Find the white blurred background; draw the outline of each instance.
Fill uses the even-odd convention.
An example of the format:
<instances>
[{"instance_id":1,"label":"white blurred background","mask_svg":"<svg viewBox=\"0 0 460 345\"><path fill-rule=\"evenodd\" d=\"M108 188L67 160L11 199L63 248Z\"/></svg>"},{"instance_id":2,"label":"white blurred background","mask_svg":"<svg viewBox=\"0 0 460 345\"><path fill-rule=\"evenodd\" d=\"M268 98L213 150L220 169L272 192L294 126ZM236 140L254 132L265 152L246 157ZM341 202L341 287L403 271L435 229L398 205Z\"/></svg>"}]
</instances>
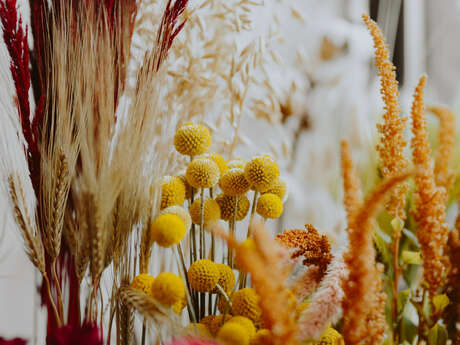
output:
<instances>
[{"instance_id":1,"label":"white blurred background","mask_svg":"<svg viewBox=\"0 0 460 345\"><path fill-rule=\"evenodd\" d=\"M278 136L288 136L291 155L283 160L283 174L289 185L289 193L282 224L272 224L273 228L295 227L300 228L306 223L311 223L330 235L337 244L343 241L344 216L340 201L341 194L338 149L340 140L346 138L350 140L358 165L369 161L369 148L375 145L375 124L382 110L373 63L372 41L361 20L362 12L370 13L383 29L392 50L401 88L401 104L407 115L413 88L420 75L426 72L428 76L427 103L440 103L448 106L458 113L460 102L460 47L458 40L460 29L460 2L455 0L272 0L265 3L285 7L285 12L279 12L280 29L285 41L275 48L284 61L283 69L273 71L281 84L294 81L303 87L301 97L293 101L300 109L297 117L275 125L251 118L243 118L244 134L250 142L248 146L240 148L241 157L268 150ZM23 251L22 241L11 217L7 196L1 191L0 196L0 336L12 337L20 336L31 340L34 334L43 339L43 320L37 307L39 301L36 292L38 278ZM265 18L263 12L255 21L255 31ZM28 17L28 8L21 3L24 18Z\"/></svg>"}]
</instances>

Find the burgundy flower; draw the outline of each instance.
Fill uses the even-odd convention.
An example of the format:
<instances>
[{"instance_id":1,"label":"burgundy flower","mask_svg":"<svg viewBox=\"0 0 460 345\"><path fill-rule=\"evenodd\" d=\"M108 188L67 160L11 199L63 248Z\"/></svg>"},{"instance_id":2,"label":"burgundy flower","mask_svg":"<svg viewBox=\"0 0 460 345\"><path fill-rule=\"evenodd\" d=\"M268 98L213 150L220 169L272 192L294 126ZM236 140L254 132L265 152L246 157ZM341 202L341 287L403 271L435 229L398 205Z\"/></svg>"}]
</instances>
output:
<instances>
[{"instance_id":1,"label":"burgundy flower","mask_svg":"<svg viewBox=\"0 0 460 345\"><path fill-rule=\"evenodd\" d=\"M0 337L0 345L26 345L26 340L20 338L16 338L9 340L3 339L5 338Z\"/></svg>"},{"instance_id":2,"label":"burgundy flower","mask_svg":"<svg viewBox=\"0 0 460 345\"><path fill-rule=\"evenodd\" d=\"M101 330L94 324L87 324L80 327L77 326L67 325L60 328L48 335L48 339L47 344L50 345L103 345L102 334Z\"/></svg>"}]
</instances>

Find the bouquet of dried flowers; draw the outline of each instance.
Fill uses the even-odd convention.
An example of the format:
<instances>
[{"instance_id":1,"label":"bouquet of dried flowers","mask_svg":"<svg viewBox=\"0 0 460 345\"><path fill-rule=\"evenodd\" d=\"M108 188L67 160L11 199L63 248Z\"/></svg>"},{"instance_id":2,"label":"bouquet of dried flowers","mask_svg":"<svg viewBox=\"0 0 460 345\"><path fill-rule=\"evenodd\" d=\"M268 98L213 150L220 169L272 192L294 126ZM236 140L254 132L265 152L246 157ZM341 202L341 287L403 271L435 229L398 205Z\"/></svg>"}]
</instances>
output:
<instances>
[{"instance_id":1,"label":"bouquet of dried flowers","mask_svg":"<svg viewBox=\"0 0 460 345\"><path fill-rule=\"evenodd\" d=\"M459 220L452 231L446 223L446 204L454 179L450 164L454 134L451 113L443 107L429 108L441 121L440 143L433 168L424 115L423 93L426 77L422 77L415 91L412 111L412 167L405 155L404 121L398 103L398 87L382 34L375 23L364 15L364 20L373 36L385 110L379 132L382 138L377 148L382 179L364 199L347 140L342 143L342 164L349 247L333 250L328 238L308 223L304 229L288 229L272 237L265 224L282 216L287 188L276 161L270 155L258 155L247 160L234 158L234 148L239 143L238 130L249 86L256 80L249 72L260 64L262 50L243 49L238 60L232 58L230 75L220 74L227 84L229 113L233 137L216 152L210 152L212 137L204 115L210 102L199 102L200 97L214 97L219 86L206 74L197 74L191 53L173 71L165 67L168 59L180 59L181 45L174 44L189 23L204 26L187 8L188 0L168 0L152 28L144 29L145 17L136 15L139 8L151 5L149 1L97 1L31 0L33 44L32 53L14 0L0 1L3 36L11 61L10 70L15 89L15 107L6 107L5 119L16 126L10 139L21 144L16 156L8 139L1 143L12 153L1 158L8 171L7 186L15 219L23 237L27 255L42 276L41 294L47 310L47 344L226 344L230 345L365 344L455 344L459 342ZM135 32L145 32L155 43L131 69ZM196 67L202 72L208 66L217 79L219 65L229 61L214 39L204 49L216 49L216 54L200 57L213 63ZM214 21L231 12L230 6L209 0L203 1L198 9L209 7ZM259 4L251 0L241 0L237 4L243 12ZM231 25L243 27L249 23L245 15L236 16ZM35 107L28 101L31 87ZM179 165L185 170L175 174Z\"/></svg>"}]
</instances>

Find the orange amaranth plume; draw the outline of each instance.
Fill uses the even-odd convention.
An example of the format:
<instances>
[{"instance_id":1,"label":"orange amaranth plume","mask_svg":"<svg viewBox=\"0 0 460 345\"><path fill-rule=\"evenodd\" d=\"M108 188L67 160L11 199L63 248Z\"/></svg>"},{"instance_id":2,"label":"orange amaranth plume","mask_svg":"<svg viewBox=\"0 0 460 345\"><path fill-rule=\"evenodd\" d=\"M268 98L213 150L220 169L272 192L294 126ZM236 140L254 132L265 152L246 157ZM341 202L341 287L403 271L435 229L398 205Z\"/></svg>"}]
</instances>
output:
<instances>
[{"instance_id":1,"label":"orange amaranth plume","mask_svg":"<svg viewBox=\"0 0 460 345\"><path fill-rule=\"evenodd\" d=\"M448 227L445 221L445 189L436 187L434 174L431 162L431 151L428 140L428 134L426 128L426 121L423 115L424 110L423 99L424 92L423 91L426 81L426 76L422 76L414 92L414 98L411 111L413 139L411 144L413 152L413 164L417 169L418 173L415 179L416 190L415 199L415 219L418 223L417 236L420 243L423 261L424 273L424 279L429 285L429 291L433 296L442 285L446 274L448 258L445 253L448 237Z\"/></svg>"},{"instance_id":2,"label":"orange amaranth plume","mask_svg":"<svg viewBox=\"0 0 460 345\"><path fill-rule=\"evenodd\" d=\"M344 140L341 143L341 164L343 180L344 198L344 203L347 215L347 223L350 224L354 215L361 205L362 201L362 196L359 179L356 173L353 163L349 145L348 141Z\"/></svg>"},{"instance_id":3,"label":"orange amaranth plume","mask_svg":"<svg viewBox=\"0 0 460 345\"><path fill-rule=\"evenodd\" d=\"M353 230L348 232L349 238L349 247L344 256L344 260L349 272L349 278L342 283L345 294L343 301L344 324L343 333L346 345L363 344L374 344L375 339L382 339L385 328L385 323L383 305L384 296L381 290L381 276L375 261L375 249L373 243L373 234L375 217L381 208L386 195L390 193L412 173L405 173L386 179L377 186L356 213L349 227ZM372 321L373 327L369 327L368 321Z\"/></svg>"},{"instance_id":4,"label":"orange amaranth plume","mask_svg":"<svg viewBox=\"0 0 460 345\"><path fill-rule=\"evenodd\" d=\"M384 123L377 126L378 130L381 135L380 142L377 146L377 150L379 154L382 166L382 172L384 177L390 177L398 175L405 171L410 164L404 156L404 149L407 143L404 139L404 130L407 119L400 116L401 111L398 99L398 83L396 79L395 66L389 61L389 51L382 33L376 23L370 19L368 15L364 14L363 18L372 36L374 41L376 64L381 85L381 93L384 104L385 113L383 114ZM406 217L405 210L405 199L408 188L405 183L397 187L392 194L390 199L386 206L387 211L391 214L393 218L397 217L404 221Z\"/></svg>"}]
</instances>

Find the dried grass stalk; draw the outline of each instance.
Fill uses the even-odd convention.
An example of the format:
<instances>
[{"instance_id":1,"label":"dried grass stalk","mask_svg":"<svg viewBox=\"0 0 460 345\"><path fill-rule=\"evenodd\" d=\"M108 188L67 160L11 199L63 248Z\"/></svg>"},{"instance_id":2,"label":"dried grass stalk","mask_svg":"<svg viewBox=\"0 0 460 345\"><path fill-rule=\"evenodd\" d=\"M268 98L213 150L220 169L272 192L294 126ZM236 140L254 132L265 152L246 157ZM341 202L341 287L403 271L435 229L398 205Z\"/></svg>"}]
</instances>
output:
<instances>
[{"instance_id":1,"label":"dried grass stalk","mask_svg":"<svg viewBox=\"0 0 460 345\"><path fill-rule=\"evenodd\" d=\"M373 243L374 220L384 202L385 197L392 192L402 182L412 174L408 172L388 178L379 184L367 198L354 217L349 227L354 230L348 232L349 236L349 247L344 256L344 260L349 272L348 280L343 282L343 287L345 294L343 301L344 324L343 333L346 343L350 345L359 344L371 344L376 339L382 339L385 323L374 325L375 329L370 329L367 324L368 319L385 321L383 318L372 314L384 312L379 307L380 293L378 289L381 284L381 277L376 267L375 258L375 251ZM368 289L373 286L372 291Z\"/></svg>"},{"instance_id":2,"label":"dried grass stalk","mask_svg":"<svg viewBox=\"0 0 460 345\"><path fill-rule=\"evenodd\" d=\"M378 125L378 130L381 135L380 142L377 147L381 162L383 176L388 177L397 176L403 172L408 168L409 164L408 160L404 157L404 149L407 143L404 139L404 130L407 119L400 116L401 111L398 99L398 83L396 79L395 67L389 59L389 51L382 33L378 26L368 15L364 14L363 19L369 30L374 41L376 64L381 85L381 93L384 104L385 113L383 114L384 123ZM402 184L394 190L386 206L387 211L391 214L393 218L397 217L403 221L406 219L405 208L405 201L408 188L407 184Z\"/></svg>"},{"instance_id":3,"label":"dried grass stalk","mask_svg":"<svg viewBox=\"0 0 460 345\"><path fill-rule=\"evenodd\" d=\"M446 192L444 188L437 188L433 171L431 159L431 151L428 140L428 134L426 128L426 121L423 115L424 111L423 98L423 91L426 81L426 76L422 76L414 92L414 98L411 111L412 119L412 126L413 138L411 144L413 152L413 161L414 165L420 172L415 178L416 191L415 194L415 202L416 210L414 215L418 226L416 234L421 246L424 271L424 279L429 285L429 290L432 295L443 285L446 275L448 260L446 253L446 248L448 237L448 226L445 220L445 197Z\"/></svg>"},{"instance_id":4,"label":"dried grass stalk","mask_svg":"<svg viewBox=\"0 0 460 345\"><path fill-rule=\"evenodd\" d=\"M451 165L454 149L455 137L456 121L455 116L451 110L445 107L439 106L431 106L426 109L438 117L440 124L438 139L438 149L436 153L434 173L437 187L443 187L448 193L453 183L455 177L450 165Z\"/></svg>"},{"instance_id":5,"label":"dried grass stalk","mask_svg":"<svg viewBox=\"0 0 460 345\"><path fill-rule=\"evenodd\" d=\"M353 162L349 145L348 141L344 140L341 143L341 162L342 172L344 187L344 203L347 214L347 223L350 224L356 212L361 205L362 201L362 196L360 184Z\"/></svg>"}]
</instances>

